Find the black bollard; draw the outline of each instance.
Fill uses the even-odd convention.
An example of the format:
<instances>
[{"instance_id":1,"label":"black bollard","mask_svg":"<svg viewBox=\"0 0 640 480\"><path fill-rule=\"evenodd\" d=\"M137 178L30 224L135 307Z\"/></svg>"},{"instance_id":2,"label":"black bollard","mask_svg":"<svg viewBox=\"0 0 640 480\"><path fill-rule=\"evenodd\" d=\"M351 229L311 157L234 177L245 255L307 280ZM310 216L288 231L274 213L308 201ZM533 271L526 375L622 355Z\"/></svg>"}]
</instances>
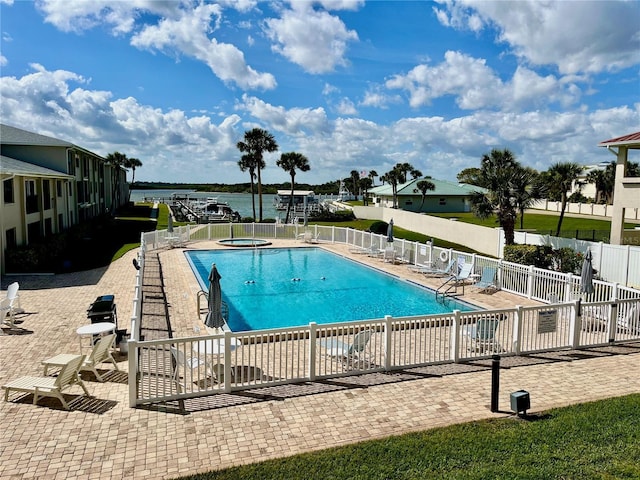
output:
<instances>
[{"instance_id":1,"label":"black bollard","mask_svg":"<svg viewBox=\"0 0 640 480\"><path fill-rule=\"evenodd\" d=\"M499 410L498 404L499 394L500 372L500 355L492 355L492 374L491 397L491 412L498 412Z\"/></svg>"}]
</instances>

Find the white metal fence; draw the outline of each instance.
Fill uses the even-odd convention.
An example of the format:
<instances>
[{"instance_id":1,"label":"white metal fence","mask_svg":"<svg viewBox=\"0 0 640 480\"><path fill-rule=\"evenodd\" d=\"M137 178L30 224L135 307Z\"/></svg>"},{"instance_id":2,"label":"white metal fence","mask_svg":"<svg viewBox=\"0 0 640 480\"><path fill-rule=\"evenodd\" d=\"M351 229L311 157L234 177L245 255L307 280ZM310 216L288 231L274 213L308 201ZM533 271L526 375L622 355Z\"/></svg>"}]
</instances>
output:
<instances>
[{"instance_id":1,"label":"white metal fence","mask_svg":"<svg viewBox=\"0 0 640 480\"><path fill-rule=\"evenodd\" d=\"M249 238L296 239L304 232L304 227L292 225L260 224L209 224L176 228L172 233L156 231L143 234L132 320L132 338L129 344L129 373L130 405L187 398L253 388L450 362L461 362L497 354L512 355L640 340L640 291L613 283L594 281L595 292L587 295L580 293L580 278L573 275L553 272L491 258L398 239L393 244L396 252L411 264L436 263L454 258L471 264L474 272L479 273L487 266L496 268L499 287L503 290L546 303L542 306L418 316L318 325L247 332L226 332L222 335L139 341L139 326L145 251L167 246L176 236L183 242L239 237L240 232ZM321 241L343 243L356 247L385 249L387 236L340 227L312 226L313 236ZM368 339L361 351L349 351L358 333L368 331ZM331 355L336 345L347 348L345 355Z\"/></svg>"}]
</instances>

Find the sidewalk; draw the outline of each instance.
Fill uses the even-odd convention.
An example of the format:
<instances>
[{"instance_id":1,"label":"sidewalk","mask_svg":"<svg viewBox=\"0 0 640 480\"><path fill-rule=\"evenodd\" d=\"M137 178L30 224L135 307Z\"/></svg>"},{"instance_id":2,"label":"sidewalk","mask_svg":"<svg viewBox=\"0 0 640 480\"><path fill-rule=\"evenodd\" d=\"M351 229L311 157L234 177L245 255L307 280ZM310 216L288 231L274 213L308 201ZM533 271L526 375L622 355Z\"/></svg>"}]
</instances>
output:
<instances>
[{"instance_id":1,"label":"sidewalk","mask_svg":"<svg viewBox=\"0 0 640 480\"><path fill-rule=\"evenodd\" d=\"M349 381L319 384L307 383L270 390L268 395L228 394L187 401L187 415L162 406L133 409L128 407L127 358L123 354L115 357L122 372L106 372L106 383L98 383L91 374L83 375L93 398L82 398L79 387L70 412L62 410L57 399L44 399L33 407L30 396L0 403L3 430L0 436L0 479L44 478L78 480L82 479L171 478L377 438L475 420L511 416L509 393L524 389L530 393L532 412L610 397L640 392L640 343L578 352L561 352L504 360L501 372L499 406L501 413L490 413L491 373L488 361L456 366L446 365L373 376L354 377ZM79 351L76 328L87 323L86 310L97 296L114 293L118 308L119 328L129 328L136 271L131 264L136 252L131 252L105 269L47 277L3 277L2 289L15 280L20 282L21 305L27 312L17 318L20 329L0 335L0 385L23 375L42 375L41 360L56 354ZM180 248L159 252L168 310L175 336L191 334L198 321L195 297L199 289ZM488 295L494 301L514 304L512 296ZM190 247L208 248L213 245L202 243Z\"/></svg>"}]
</instances>

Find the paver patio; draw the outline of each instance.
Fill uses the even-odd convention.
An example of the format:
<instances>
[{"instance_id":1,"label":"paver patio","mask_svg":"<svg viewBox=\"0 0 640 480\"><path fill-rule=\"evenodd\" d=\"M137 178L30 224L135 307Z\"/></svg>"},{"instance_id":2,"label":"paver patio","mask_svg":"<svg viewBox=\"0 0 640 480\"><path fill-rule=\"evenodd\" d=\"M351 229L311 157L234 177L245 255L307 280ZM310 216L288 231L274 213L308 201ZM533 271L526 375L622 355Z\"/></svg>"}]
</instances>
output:
<instances>
[{"instance_id":1,"label":"paver patio","mask_svg":"<svg viewBox=\"0 0 640 480\"><path fill-rule=\"evenodd\" d=\"M187 401L187 414L171 408L154 407L133 409L128 407L127 363L125 354L116 356L121 372L106 372L104 383L97 382L91 373L82 374L93 397L82 397L79 387L68 411L63 410L57 399L44 399L33 407L30 397L10 396L10 402L0 402L0 479L45 478L49 479L170 478L402 433L473 420L510 416L509 393L523 389L530 391L532 412L582 402L640 392L640 343L574 352L562 352L504 361L501 373L500 413L490 413L491 372L486 361L468 365L431 367L424 376L419 370L355 378L340 385L304 384L270 390L269 396L226 394ZM120 328L129 328L136 271L131 264L136 252L130 252L107 268L57 276L3 277L1 296L10 281L20 281L21 304L27 313L18 316L18 330L4 329L0 339L0 385L21 375L42 375L42 360L60 353L77 353L79 346L75 330L87 322L86 309L98 295L115 294ZM194 326L199 326L196 298L199 287L180 248L161 251L160 256L168 310L175 336L194 335ZM468 287L464 299L496 308L527 304L526 299L501 292L491 295L476 294ZM408 272L407 266L383 264L377 259L359 259L422 282L425 278ZM219 248L212 242L191 244L190 248ZM348 255L345 245L322 245ZM302 242L274 242L277 246L298 245Z\"/></svg>"}]
</instances>

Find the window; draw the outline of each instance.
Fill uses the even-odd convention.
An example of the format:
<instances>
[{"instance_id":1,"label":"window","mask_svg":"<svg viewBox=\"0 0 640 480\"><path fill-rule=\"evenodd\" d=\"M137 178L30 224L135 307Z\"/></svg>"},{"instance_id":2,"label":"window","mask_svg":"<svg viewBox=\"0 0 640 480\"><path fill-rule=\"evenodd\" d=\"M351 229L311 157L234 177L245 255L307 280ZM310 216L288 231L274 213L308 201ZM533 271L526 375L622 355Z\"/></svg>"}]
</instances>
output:
<instances>
[{"instance_id":1,"label":"window","mask_svg":"<svg viewBox=\"0 0 640 480\"><path fill-rule=\"evenodd\" d=\"M445 205L447 204L446 199L447 198L440 198L439 201L439 205Z\"/></svg>"},{"instance_id":2,"label":"window","mask_svg":"<svg viewBox=\"0 0 640 480\"><path fill-rule=\"evenodd\" d=\"M38 221L39 222L34 222L30 223L27 227L28 243L30 243L34 242L38 240L42 237L40 226L40 222Z\"/></svg>"},{"instance_id":3,"label":"window","mask_svg":"<svg viewBox=\"0 0 640 480\"><path fill-rule=\"evenodd\" d=\"M64 230L64 218L63 214L59 214L58 217L58 230L59 232Z\"/></svg>"},{"instance_id":4,"label":"window","mask_svg":"<svg viewBox=\"0 0 640 480\"><path fill-rule=\"evenodd\" d=\"M17 246L17 233L16 228L11 228L6 230L6 235L5 233L6 241L6 249L18 247Z\"/></svg>"},{"instance_id":5,"label":"window","mask_svg":"<svg viewBox=\"0 0 640 480\"><path fill-rule=\"evenodd\" d=\"M52 219L50 218L46 218L44 221L44 229L45 237L47 237L51 236L53 232L52 225Z\"/></svg>"},{"instance_id":6,"label":"window","mask_svg":"<svg viewBox=\"0 0 640 480\"><path fill-rule=\"evenodd\" d=\"M36 188L36 184L35 180L25 180L26 210L27 214L38 212L39 207L38 202L38 198Z\"/></svg>"},{"instance_id":7,"label":"window","mask_svg":"<svg viewBox=\"0 0 640 480\"><path fill-rule=\"evenodd\" d=\"M51 185L49 180L43 180L43 210L47 210L51 209Z\"/></svg>"},{"instance_id":8,"label":"window","mask_svg":"<svg viewBox=\"0 0 640 480\"><path fill-rule=\"evenodd\" d=\"M56 193L57 197L62 197L63 193L63 181L61 180L57 180L56 183Z\"/></svg>"},{"instance_id":9,"label":"window","mask_svg":"<svg viewBox=\"0 0 640 480\"><path fill-rule=\"evenodd\" d=\"M14 185L13 178L3 181L4 203L7 204L15 203L14 190Z\"/></svg>"}]
</instances>

